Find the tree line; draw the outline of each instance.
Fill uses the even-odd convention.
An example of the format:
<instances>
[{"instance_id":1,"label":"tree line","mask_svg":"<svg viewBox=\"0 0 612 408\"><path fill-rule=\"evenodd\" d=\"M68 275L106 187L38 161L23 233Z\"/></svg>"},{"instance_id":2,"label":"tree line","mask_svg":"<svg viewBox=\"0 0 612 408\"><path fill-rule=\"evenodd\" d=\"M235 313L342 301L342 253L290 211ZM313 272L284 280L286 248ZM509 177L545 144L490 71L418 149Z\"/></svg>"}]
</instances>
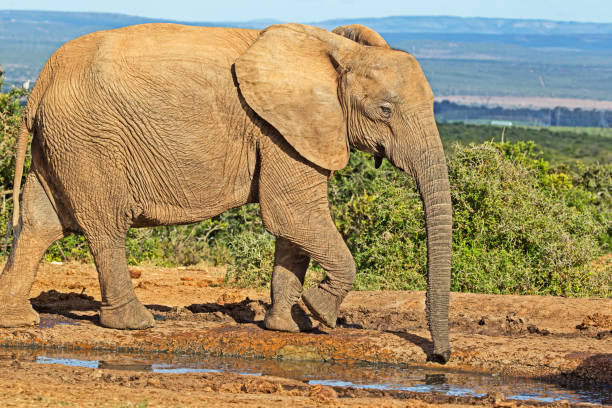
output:
<instances>
[{"instance_id":1,"label":"tree line","mask_svg":"<svg viewBox=\"0 0 612 408\"><path fill-rule=\"evenodd\" d=\"M536 109L524 108L510 108L462 105L448 101L434 102L434 111L438 121L467 121L485 119L510 121L533 124L541 126L595 127L608 128L612 126L612 111L606 110L584 110L579 108L571 109L561 107Z\"/></svg>"}]
</instances>

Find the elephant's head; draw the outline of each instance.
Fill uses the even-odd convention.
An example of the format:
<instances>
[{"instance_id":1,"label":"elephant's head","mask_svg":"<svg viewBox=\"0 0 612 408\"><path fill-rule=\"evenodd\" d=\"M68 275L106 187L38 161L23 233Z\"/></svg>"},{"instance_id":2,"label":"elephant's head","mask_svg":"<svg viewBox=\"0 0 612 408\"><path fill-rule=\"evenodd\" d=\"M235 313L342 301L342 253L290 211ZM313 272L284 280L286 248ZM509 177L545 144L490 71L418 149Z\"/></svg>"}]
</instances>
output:
<instances>
[{"instance_id":1,"label":"elephant's head","mask_svg":"<svg viewBox=\"0 0 612 408\"><path fill-rule=\"evenodd\" d=\"M321 167L331 170L343 169L348 160L349 146L374 154L377 166L385 158L414 177L424 205L428 243L428 278L426 311L434 346L433 359L445 363L450 356L448 324L452 215L447 168L441 142L433 115L433 93L417 61L408 53L391 49L380 35L368 28L358 25L338 27L333 33L319 28L295 24L270 26L237 61L235 67L240 89L246 101L255 112L277 129L290 144L306 159Z\"/></svg>"}]
</instances>

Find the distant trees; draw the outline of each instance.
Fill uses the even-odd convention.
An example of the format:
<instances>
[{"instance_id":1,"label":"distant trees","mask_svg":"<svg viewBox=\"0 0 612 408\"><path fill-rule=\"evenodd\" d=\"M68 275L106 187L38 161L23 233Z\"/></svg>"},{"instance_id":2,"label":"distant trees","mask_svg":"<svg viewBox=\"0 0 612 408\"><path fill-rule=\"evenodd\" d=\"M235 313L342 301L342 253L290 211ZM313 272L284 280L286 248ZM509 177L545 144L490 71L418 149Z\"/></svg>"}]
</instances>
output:
<instances>
[{"instance_id":1,"label":"distant trees","mask_svg":"<svg viewBox=\"0 0 612 408\"><path fill-rule=\"evenodd\" d=\"M522 108L510 109L499 107L493 107L461 105L446 101L434 103L434 110L437 121L467 121L484 119L491 120L506 120L544 126L596 127L608 128L612 126L612 111L600 110L584 110L577 108L572 110L564 107L537 109Z\"/></svg>"}]
</instances>

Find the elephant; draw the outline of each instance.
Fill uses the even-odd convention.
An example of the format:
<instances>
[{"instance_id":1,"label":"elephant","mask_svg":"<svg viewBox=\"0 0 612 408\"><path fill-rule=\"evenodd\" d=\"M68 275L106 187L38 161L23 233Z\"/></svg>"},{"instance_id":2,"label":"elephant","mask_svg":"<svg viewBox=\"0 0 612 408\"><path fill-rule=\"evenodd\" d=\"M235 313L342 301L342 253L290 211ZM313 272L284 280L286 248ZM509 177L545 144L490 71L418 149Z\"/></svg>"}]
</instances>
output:
<instances>
[{"instance_id":1,"label":"elephant","mask_svg":"<svg viewBox=\"0 0 612 408\"><path fill-rule=\"evenodd\" d=\"M266 329L295 332L300 329L290 310L301 298L314 319L334 329L341 302L352 288L357 267L333 221L327 197L328 179L347 164L351 148L373 154L377 168L384 158L414 178L424 206L427 241L427 275L426 314L434 348L427 358L444 364L451 357L448 327L452 218L449 182L444 152L433 114L433 92L419 64L411 54L391 48L378 32L360 25L341 26L332 31L301 24L279 24L260 30L159 24L138 25L88 34L62 45L47 61L26 104L18 134L14 184L13 245L0 279L0 326L9 327L36 324L40 319L27 300L43 254L53 242L71 233L83 234L94 258L101 290L100 325L117 329L145 329L154 325L154 317L138 300L130 280L124 247L128 228L196 223L247 203L259 203L264 228L276 237L271 290L272 304L264 319ZM311 260L325 269L325 278L316 286L303 291L304 276ZM19 199L25 152L32 131L32 165Z\"/></svg>"}]
</instances>

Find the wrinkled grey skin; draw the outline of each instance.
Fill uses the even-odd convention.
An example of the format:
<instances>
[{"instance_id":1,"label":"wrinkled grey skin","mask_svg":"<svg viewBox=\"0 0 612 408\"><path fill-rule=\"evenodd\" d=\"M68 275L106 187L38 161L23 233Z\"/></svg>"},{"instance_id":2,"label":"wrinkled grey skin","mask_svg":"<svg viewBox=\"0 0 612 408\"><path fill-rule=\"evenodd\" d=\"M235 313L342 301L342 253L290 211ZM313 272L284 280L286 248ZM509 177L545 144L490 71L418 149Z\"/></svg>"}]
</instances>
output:
<instances>
[{"instance_id":1,"label":"wrinkled grey skin","mask_svg":"<svg viewBox=\"0 0 612 408\"><path fill-rule=\"evenodd\" d=\"M301 296L315 318L334 328L339 306L354 282L355 262L330 216L326 184L333 171L346 166L350 146L374 154L378 165L383 157L415 178L424 204L428 242L427 314L434 346L431 358L442 363L449 359L448 320L450 270L451 210L447 171L442 147L433 116L433 94L416 60L408 53L392 50L376 32L358 25L340 27L333 32L296 24L273 26L264 31L154 24L94 33L75 40L60 48L47 62L28 101L18 138L14 195L18 195L29 131L33 132L32 150L33 164L14 215L15 237L10 256L0 279L0 327L36 324L40 319L27 300L42 255L55 240L72 233L84 233L96 262L102 295L101 324L110 328L139 329L154 326L153 315L137 300L129 276L125 254L125 237L129 228L195 223L249 202L259 202L265 228L277 237L271 294L273 303L264 320L267 329L293 331L307 328L290 311ZM327 278L316 287L301 294L304 275L311 259L325 268Z\"/></svg>"}]
</instances>

